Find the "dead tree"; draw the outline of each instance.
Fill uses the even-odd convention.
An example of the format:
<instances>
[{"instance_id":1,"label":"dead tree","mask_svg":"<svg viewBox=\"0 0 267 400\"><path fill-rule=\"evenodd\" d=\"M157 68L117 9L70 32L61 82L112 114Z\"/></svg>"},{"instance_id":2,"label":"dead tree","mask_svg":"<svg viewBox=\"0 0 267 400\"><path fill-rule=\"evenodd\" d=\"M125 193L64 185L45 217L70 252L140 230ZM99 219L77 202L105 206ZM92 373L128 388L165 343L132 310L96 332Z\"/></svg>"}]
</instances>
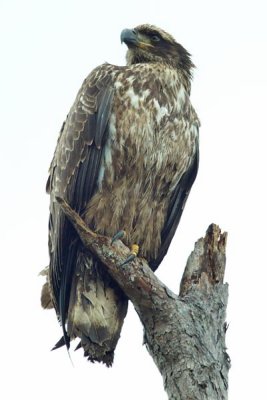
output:
<instances>
[{"instance_id":1,"label":"dead tree","mask_svg":"<svg viewBox=\"0 0 267 400\"><path fill-rule=\"evenodd\" d=\"M58 199L64 212L72 222L84 245L93 252L106 266L110 274L118 283L133 304L144 327L144 338L148 350L163 377L164 387L170 400L227 400L228 374L230 363L226 350L225 337L227 326L225 321L228 292L228 285L223 283L225 264L226 233L221 233L219 227L213 224L209 226L205 236L197 241L194 249L188 259L181 282L179 295L175 294L164 285L151 270L144 259L138 258L124 266L120 266L129 254L129 250L120 240L112 244L110 238L95 234L86 225L79 215L62 200Z\"/></svg>"}]
</instances>

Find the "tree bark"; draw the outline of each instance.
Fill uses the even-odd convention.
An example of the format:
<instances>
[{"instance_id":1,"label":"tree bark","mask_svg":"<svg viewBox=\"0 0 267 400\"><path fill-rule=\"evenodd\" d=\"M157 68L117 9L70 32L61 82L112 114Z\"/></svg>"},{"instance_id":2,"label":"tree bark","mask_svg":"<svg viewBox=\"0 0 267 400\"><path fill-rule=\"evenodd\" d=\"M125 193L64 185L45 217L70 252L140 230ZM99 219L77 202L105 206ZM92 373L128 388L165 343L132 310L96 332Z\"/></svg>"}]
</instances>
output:
<instances>
[{"instance_id":1,"label":"tree bark","mask_svg":"<svg viewBox=\"0 0 267 400\"><path fill-rule=\"evenodd\" d=\"M111 239L94 233L86 225L79 215L63 200L57 198L63 210L72 222L84 245L90 249L106 266L110 274L117 282L132 302L144 327L144 338L148 350L163 377L164 387L170 400L227 400L228 376L228 371L230 367L230 360L226 351L225 338L227 327L225 320L228 294L228 285L223 283L225 267L225 251L227 234L220 231L219 227L213 224L209 226L205 236L197 241L194 249L188 259L181 282L179 295L175 294L160 281L149 267L145 259L137 258L125 265L121 266L124 261L129 254L129 249L120 241L111 244Z\"/></svg>"}]
</instances>

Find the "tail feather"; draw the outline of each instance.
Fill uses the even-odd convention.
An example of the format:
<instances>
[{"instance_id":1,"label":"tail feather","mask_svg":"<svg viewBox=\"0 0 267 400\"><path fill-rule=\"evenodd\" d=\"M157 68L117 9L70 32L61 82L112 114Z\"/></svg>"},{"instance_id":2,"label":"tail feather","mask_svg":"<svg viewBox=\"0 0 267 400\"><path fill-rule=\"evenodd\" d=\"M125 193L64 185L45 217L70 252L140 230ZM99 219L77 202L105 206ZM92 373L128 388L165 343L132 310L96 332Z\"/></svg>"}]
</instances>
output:
<instances>
[{"instance_id":1,"label":"tail feather","mask_svg":"<svg viewBox=\"0 0 267 400\"><path fill-rule=\"evenodd\" d=\"M66 342L65 344L65 339L63 335L60 339L54 346L54 347L50 350L53 351L62 347L65 346Z\"/></svg>"},{"instance_id":2,"label":"tail feather","mask_svg":"<svg viewBox=\"0 0 267 400\"><path fill-rule=\"evenodd\" d=\"M90 255L83 253L79 253L77 260L75 275L73 279L70 298L68 315L67 330L68 336L72 339L79 337L81 340L80 344L84 351L84 355L91 361L103 362L108 366L112 365L114 355L114 351L120 336L122 325L127 312L127 306L128 302L126 297L118 286L107 273L104 266Z\"/></svg>"}]
</instances>

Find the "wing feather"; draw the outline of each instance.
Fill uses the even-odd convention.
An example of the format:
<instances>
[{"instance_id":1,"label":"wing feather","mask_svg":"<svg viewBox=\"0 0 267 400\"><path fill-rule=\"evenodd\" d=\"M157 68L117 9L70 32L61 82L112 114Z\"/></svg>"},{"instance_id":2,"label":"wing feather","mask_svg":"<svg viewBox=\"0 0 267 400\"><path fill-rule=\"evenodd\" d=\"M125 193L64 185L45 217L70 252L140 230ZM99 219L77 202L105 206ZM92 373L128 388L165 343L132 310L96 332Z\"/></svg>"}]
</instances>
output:
<instances>
[{"instance_id":1,"label":"wing feather","mask_svg":"<svg viewBox=\"0 0 267 400\"><path fill-rule=\"evenodd\" d=\"M171 198L164 226L161 233L161 246L157 257L155 260L151 260L149 264L152 270L155 271L162 261L167 252L176 230L180 220L186 202L192 186L195 180L197 174L199 162L199 152L197 147L195 155L189 168L184 174L178 183Z\"/></svg>"},{"instance_id":2,"label":"wing feather","mask_svg":"<svg viewBox=\"0 0 267 400\"><path fill-rule=\"evenodd\" d=\"M96 189L98 175L102 152L108 133L108 121L110 116L113 96L112 77L111 73L115 67L105 64L93 71L84 82L62 128L55 153L50 168L50 174L47 184L47 189L51 194L50 217L49 225L50 235L49 239L50 257L50 275L54 296L53 301L62 325L65 341L68 341L65 329L66 316L68 309L72 277L80 242L74 229L59 207L55 200L55 195L65 198L74 209L81 214Z\"/></svg>"},{"instance_id":3,"label":"wing feather","mask_svg":"<svg viewBox=\"0 0 267 400\"><path fill-rule=\"evenodd\" d=\"M109 116L110 116L110 104L112 104L112 101L114 92L113 88L107 88L104 92L104 94L102 90L100 101L99 108L98 114L97 112L96 132L95 143L97 148L100 148L104 133L105 133Z\"/></svg>"}]
</instances>

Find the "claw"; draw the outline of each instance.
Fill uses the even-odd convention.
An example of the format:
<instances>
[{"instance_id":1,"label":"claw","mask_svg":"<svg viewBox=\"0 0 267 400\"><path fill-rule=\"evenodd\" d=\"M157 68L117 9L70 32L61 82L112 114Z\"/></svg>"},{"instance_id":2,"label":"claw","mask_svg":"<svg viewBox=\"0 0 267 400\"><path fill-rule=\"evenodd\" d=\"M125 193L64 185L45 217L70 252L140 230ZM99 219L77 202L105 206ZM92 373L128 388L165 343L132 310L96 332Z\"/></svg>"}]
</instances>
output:
<instances>
[{"instance_id":1,"label":"claw","mask_svg":"<svg viewBox=\"0 0 267 400\"><path fill-rule=\"evenodd\" d=\"M119 265L122 266L123 266L134 260L136 257L136 255L132 254L129 256L128 256L124 262Z\"/></svg>"},{"instance_id":2,"label":"claw","mask_svg":"<svg viewBox=\"0 0 267 400\"><path fill-rule=\"evenodd\" d=\"M112 244L117 240L122 239L125 235L125 231L123 230L118 231L112 238L111 243Z\"/></svg>"},{"instance_id":3,"label":"claw","mask_svg":"<svg viewBox=\"0 0 267 400\"><path fill-rule=\"evenodd\" d=\"M123 266L132 261L135 259L139 251L139 246L137 244L133 244L131 247L131 252L130 254L122 264L119 265L122 266Z\"/></svg>"}]
</instances>

